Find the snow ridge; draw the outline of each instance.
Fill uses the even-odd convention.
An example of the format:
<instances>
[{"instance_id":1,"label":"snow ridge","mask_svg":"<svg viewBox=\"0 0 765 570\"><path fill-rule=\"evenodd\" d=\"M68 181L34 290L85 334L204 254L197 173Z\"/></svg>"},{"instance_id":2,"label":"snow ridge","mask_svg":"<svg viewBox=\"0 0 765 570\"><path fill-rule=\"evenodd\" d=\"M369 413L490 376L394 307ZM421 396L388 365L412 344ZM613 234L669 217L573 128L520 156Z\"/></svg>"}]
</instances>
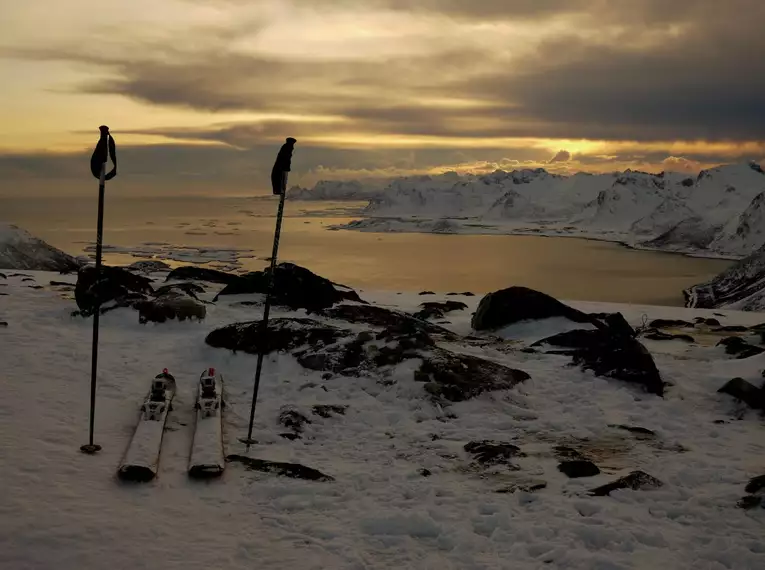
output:
<instances>
[{"instance_id":1,"label":"snow ridge","mask_svg":"<svg viewBox=\"0 0 765 570\"><path fill-rule=\"evenodd\" d=\"M0 221L0 269L34 270L49 271L72 271L77 269L80 263L73 257L37 238L15 225Z\"/></svg>"}]
</instances>

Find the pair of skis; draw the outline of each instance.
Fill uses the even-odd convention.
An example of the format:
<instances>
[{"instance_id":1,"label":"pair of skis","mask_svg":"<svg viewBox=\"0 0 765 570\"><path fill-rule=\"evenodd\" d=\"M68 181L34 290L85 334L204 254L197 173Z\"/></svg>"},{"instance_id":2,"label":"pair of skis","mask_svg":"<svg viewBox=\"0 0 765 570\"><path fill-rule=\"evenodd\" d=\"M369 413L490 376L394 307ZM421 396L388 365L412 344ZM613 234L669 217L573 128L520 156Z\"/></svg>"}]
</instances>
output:
<instances>
[{"instance_id":1,"label":"pair of skis","mask_svg":"<svg viewBox=\"0 0 765 570\"><path fill-rule=\"evenodd\" d=\"M175 378L165 369L152 380L151 388L141 407L141 412L136 429L118 470L118 475L121 479L136 481L149 481L157 475L163 436L168 415L172 408L172 403L176 390ZM225 467L222 439L222 378L212 367L201 374L198 384L195 404L196 420L188 468L189 475L196 478L213 477L222 474Z\"/></svg>"}]
</instances>

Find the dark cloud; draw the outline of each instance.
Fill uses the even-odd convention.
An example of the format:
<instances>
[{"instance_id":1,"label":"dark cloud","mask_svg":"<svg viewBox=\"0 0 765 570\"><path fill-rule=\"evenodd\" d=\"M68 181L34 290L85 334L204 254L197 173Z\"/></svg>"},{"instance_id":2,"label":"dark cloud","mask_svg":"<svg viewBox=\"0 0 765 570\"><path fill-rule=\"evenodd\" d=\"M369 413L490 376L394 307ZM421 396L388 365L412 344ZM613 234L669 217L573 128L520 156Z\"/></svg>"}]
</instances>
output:
<instances>
[{"instance_id":1,"label":"dark cloud","mask_svg":"<svg viewBox=\"0 0 765 570\"><path fill-rule=\"evenodd\" d=\"M571 160L572 156L570 152L566 150L561 150L553 156L548 162L550 164L561 162L567 162Z\"/></svg>"}]
</instances>

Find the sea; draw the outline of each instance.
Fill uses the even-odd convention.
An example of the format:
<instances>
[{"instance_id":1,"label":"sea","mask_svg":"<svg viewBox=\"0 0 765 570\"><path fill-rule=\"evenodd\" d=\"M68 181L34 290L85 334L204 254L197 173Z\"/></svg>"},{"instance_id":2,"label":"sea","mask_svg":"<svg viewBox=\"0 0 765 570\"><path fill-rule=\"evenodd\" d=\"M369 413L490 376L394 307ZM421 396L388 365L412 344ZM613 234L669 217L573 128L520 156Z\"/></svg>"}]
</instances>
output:
<instances>
[{"instance_id":1,"label":"sea","mask_svg":"<svg viewBox=\"0 0 765 570\"><path fill-rule=\"evenodd\" d=\"M678 254L633 250L618 244L576 238L503 235L451 235L412 233L369 233L329 228L360 218L364 203L302 202L287 200L277 260L296 263L334 281L361 290L460 292L484 293L514 285L528 286L561 299L678 306L683 304L682 289L707 280L729 267L732 261L690 257ZM202 196L134 197L121 195L106 197L104 224L105 262L122 265L140 259L163 259L172 266L190 263L240 272L265 268L272 251L278 198L271 196ZM92 255L96 232L97 201L86 197L0 197L0 219L14 223L51 244L74 255Z\"/></svg>"}]
</instances>

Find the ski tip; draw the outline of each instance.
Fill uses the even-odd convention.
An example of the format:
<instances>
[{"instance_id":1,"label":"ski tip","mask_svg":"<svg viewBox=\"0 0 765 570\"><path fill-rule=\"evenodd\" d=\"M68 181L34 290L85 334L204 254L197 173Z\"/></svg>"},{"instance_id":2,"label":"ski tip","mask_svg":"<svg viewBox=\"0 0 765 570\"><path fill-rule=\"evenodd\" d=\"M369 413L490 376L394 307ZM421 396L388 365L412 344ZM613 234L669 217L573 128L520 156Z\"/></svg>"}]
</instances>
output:
<instances>
[{"instance_id":1,"label":"ski tip","mask_svg":"<svg viewBox=\"0 0 765 570\"><path fill-rule=\"evenodd\" d=\"M124 481L143 482L151 481L156 476L156 472L152 469L148 467L136 465L123 465L118 472L118 477Z\"/></svg>"},{"instance_id":2,"label":"ski tip","mask_svg":"<svg viewBox=\"0 0 765 570\"><path fill-rule=\"evenodd\" d=\"M86 454L92 455L100 451L101 451L102 447L97 444L85 444L80 447L80 451Z\"/></svg>"}]
</instances>

